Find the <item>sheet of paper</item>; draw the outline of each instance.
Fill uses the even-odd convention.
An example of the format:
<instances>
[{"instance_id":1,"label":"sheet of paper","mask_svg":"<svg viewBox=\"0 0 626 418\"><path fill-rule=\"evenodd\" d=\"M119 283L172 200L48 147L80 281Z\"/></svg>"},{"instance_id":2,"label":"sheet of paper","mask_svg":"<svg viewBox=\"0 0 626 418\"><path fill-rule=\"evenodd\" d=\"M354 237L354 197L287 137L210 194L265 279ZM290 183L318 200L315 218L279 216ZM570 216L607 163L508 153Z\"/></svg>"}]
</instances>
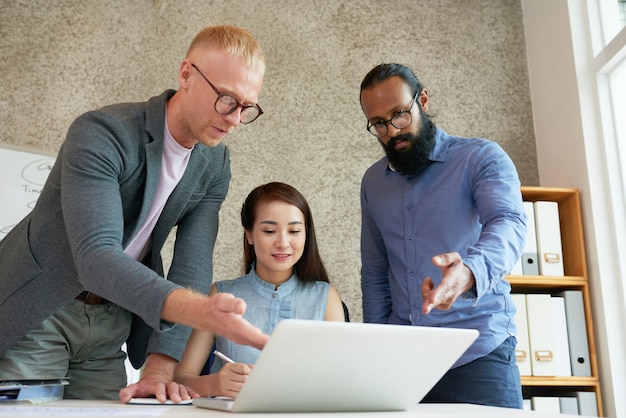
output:
<instances>
[{"instance_id":1,"label":"sheet of paper","mask_svg":"<svg viewBox=\"0 0 626 418\"><path fill-rule=\"evenodd\" d=\"M131 416L135 418L151 418L159 416L167 410L163 408L145 407L140 406L131 408L101 407L92 408L80 407L57 407L16 405L14 406L5 405L0 408L0 417L84 417L127 417Z\"/></svg>"},{"instance_id":2,"label":"sheet of paper","mask_svg":"<svg viewBox=\"0 0 626 418\"><path fill-rule=\"evenodd\" d=\"M132 398L129 402L129 404L142 405L173 405L171 406L180 405L192 405L192 399L187 400L183 400L179 403L176 403L168 399L165 403L162 403L155 398Z\"/></svg>"}]
</instances>

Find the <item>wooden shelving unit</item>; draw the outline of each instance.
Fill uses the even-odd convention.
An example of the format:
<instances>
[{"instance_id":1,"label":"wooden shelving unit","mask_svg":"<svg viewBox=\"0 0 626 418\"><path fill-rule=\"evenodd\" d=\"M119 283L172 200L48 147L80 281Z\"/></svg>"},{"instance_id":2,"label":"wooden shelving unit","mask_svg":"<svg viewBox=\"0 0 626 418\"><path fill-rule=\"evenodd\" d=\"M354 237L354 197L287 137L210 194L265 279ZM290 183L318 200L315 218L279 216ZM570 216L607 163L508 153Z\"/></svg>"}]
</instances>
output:
<instances>
[{"instance_id":1,"label":"wooden shelving unit","mask_svg":"<svg viewBox=\"0 0 626 418\"><path fill-rule=\"evenodd\" d=\"M575 391L584 391L596 393L599 416L603 416L601 391L598 374L597 355L591 309L581 209L579 192L575 189L532 187L521 187L522 194L524 201L551 201L558 202L559 210L562 249L565 276L506 276L511 285L513 293L547 293L554 294L566 290L578 290L582 291L589 346L591 377L573 376L522 376L521 380L524 396L558 396Z\"/></svg>"}]
</instances>

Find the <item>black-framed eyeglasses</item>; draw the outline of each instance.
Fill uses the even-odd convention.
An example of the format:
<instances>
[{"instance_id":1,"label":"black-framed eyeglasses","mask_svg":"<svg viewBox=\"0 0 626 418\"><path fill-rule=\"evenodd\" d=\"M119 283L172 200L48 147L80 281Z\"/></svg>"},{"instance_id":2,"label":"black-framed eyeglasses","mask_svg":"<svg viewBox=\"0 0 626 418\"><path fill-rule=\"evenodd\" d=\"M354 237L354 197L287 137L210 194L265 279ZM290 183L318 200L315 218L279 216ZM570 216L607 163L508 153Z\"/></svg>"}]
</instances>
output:
<instances>
[{"instance_id":1,"label":"black-framed eyeglasses","mask_svg":"<svg viewBox=\"0 0 626 418\"><path fill-rule=\"evenodd\" d=\"M248 124L256 120L259 116L263 114L263 111L258 104L252 105L243 105L234 97L228 94L220 92L207 78L199 69L195 64L191 63L191 66L196 69L196 70L215 92L217 96L214 106L216 112L221 115L227 115L233 113L237 108L241 107L240 122L243 124Z\"/></svg>"},{"instance_id":2,"label":"black-framed eyeglasses","mask_svg":"<svg viewBox=\"0 0 626 418\"><path fill-rule=\"evenodd\" d=\"M412 121L412 117L411 114L413 106L414 105L419 94L419 91L414 97L408 110L399 111L393 115L392 119L378 121L373 124L372 125L368 119L367 128L368 132L377 137L382 137L388 134L388 124L392 124L396 129L402 129L410 125Z\"/></svg>"}]
</instances>

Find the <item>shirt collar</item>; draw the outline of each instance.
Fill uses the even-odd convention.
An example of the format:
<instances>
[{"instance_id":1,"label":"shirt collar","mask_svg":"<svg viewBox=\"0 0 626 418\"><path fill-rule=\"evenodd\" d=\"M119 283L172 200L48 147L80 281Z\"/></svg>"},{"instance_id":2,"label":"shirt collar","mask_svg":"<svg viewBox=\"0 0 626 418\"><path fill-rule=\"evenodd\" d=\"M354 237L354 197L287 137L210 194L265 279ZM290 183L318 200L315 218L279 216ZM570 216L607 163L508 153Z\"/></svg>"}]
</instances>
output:
<instances>
[{"instance_id":1,"label":"shirt collar","mask_svg":"<svg viewBox=\"0 0 626 418\"><path fill-rule=\"evenodd\" d=\"M291 293L296 287L298 283L297 275L293 273L290 278L276 289L274 284L262 280L256 273L255 266L253 265L251 270L248 274L248 280L253 288L261 295L271 296L273 294L278 294L281 298Z\"/></svg>"}]
</instances>

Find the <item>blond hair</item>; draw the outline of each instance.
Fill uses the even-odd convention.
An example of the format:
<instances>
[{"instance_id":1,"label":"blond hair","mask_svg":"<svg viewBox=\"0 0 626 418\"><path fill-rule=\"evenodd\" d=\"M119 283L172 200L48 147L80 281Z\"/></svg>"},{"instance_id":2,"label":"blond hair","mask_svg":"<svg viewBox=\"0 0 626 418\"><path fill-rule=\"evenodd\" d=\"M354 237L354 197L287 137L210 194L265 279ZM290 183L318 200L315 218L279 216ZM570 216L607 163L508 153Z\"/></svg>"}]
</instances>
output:
<instances>
[{"instance_id":1,"label":"blond hair","mask_svg":"<svg viewBox=\"0 0 626 418\"><path fill-rule=\"evenodd\" d=\"M218 25L204 28L193 39L186 54L186 58L189 58L193 52L199 49L212 48L232 56L243 58L248 65L263 75L265 72L266 64L264 56L260 46L254 37L249 31L230 25Z\"/></svg>"}]
</instances>

